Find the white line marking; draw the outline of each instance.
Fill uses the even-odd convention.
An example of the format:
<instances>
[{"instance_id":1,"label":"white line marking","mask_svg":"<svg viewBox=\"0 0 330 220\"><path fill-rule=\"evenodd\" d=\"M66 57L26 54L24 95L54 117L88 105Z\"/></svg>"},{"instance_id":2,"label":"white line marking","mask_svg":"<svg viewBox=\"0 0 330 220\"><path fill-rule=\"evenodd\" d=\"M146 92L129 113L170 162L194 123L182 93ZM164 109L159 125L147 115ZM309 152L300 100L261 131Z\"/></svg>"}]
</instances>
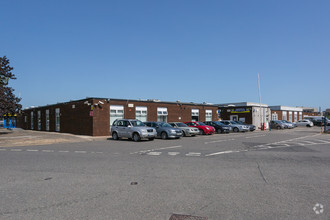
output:
<instances>
[{"instance_id":1,"label":"white line marking","mask_svg":"<svg viewBox=\"0 0 330 220\"><path fill-rule=\"evenodd\" d=\"M54 150L42 150L42 152L54 152Z\"/></svg>"},{"instance_id":2,"label":"white line marking","mask_svg":"<svg viewBox=\"0 0 330 220\"><path fill-rule=\"evenodd\" d=\"M209 144L221 142L232 141L236 139L221 139L223 140L218 140L206 142L203 143L205 144Z\"/></svg>"},{"instance_id":3,"label":"white line marking","mask_svg":"<svg viewBox=\"0 0 330 220\"><path fill-rule=\"evenodd\" d=\"M187 156L201 156L201 153L195 152L190 152L185 155Z\"/></svg>"},{"instance_id":4,"label":"white line marking","mask_svg":"<svg viewBox=\"0 0 330 220\"><path fill-rule=\"evenodd\" d=\"M234 153L239 152L241 151L224 151L222 152L218 152L206 155L204 156L211 156L223 154Z\"/></svg>"},{"instance_id":5,"label":"white line marking","mask_svg":"<svg viewBox=\"0 0 330 220\"><path fill-rule=\"evenodd\" d=\"M73 151L76 153L88 153L85 151Z\"/></svg>"},{"instance_id":6,"label":"white line marking","mask_svg":"<svg viewBox=\"0 0 330 220\"><path fill-rule=\"evenodd\" d=\"M137 153L141 154L146 153L157 150L161 150L170 149L183 147L180 145L178 146L173 146L160 148L156 148L148 150L138 151L139 152L129 153L132 154L139 154Z\"/></svg>"},{"instance_id":7,"label":"white line marking","mask_svg":"<svg viewBox=\"0 0 330 220\"><path fill-rule=\"evenodd\" d=\"M251 138L260 137L264 137L266 135L260 135L256 136L248 136L244 138Z\"/></svg>"},{"instance_id":8,"label":"white line marking","mask_svg":"<svg viewBox=\"0 0 330 220\"><path fill-rule=\"evenodd\" d=\"M25 151L29 152L38 152L40 150L36 150L29 149Z\"/></svg>"},{"instance_id":9,"label":"white line marking","mask_svg":"<svg viewBox=\"0 0 330 220\"><path fill-rule=\"evenodd\" d=\"M60 153L68 153L70 151L57 151Z\"/></svg>"},{"instance_id":10,"label":"white line marking","mask_svg":"<svg viewBox=\"0 0 330 220\"><path fill-rule=\"evenodd\" d=\"M330 143L329 141L319 140L317 140L323 143L328 143L326 144Z\"/></svg>"},{"instance_id":11,"label":"white line marking","mask_svg":"<svg viewBox=\"0 0 330 220\"><path fill-rule=\"evenodd\" d=\"M179 152L168 152L168 155L175 156L181 153Z\"/></svg>"},{"instance_id":12,"label":"white line marking","mask_svg":"<svg viewBox=\"0 0 330 220\"><path fill-rule=\"evenodd\" d=\"M163 152L150 152L146 154L153 156L158 156Z\"/></svg>"},{"instance_id":13,"label":"white line marking","mask_svg":"<svg viewBox=\"0 0 330 220\"><path fill-rule=\"evenodd\" d=\"M6 151L8 149L0 149L0 151Z\"/></svg>"},{"instance_id":14,"label":"white line marking","mask_svg":"<svg viewBox=\"0 0 330 220\"><path fill-rule=\"evenodd\" d=\"M18 152L23 150L21 149L12 149L9 151L13 151Z\"/></svg>"}]
</instances>

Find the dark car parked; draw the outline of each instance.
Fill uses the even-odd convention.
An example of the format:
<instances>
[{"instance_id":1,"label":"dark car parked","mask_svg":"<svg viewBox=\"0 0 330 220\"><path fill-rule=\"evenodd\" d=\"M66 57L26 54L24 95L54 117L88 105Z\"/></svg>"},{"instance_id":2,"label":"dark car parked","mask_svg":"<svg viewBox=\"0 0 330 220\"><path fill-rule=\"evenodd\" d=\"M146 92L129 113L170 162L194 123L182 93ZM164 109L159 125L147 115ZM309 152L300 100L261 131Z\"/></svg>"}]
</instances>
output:
<instances>
[{"instance_id":1,"label":"dark car parked","mask_svg":"<svg viewBox=\"0 0 330 220\"><path fill-rule=\"evenodd\" d=\"M182 131L181 129L172 127L171 125L165 122L144 122L145 125L155 128L157 133L157 137L164 139L174 138L178 139L178 138L182 137Z\"/></svg>"},{"instance_id":2,"label":"dark car parked","mask_svg":"<svg viewBox=\"0 0 330 220\"><path fill-rule=\"evenodd\" d=\"M219 121L205 121L207 122L203 122L207 125L214 127L216 131L216 133L230 133L228 132L232 131L231 127L222 123Z\"/></svg>"},{"instance_id":3,"label":"dark car parked","mask_svg":"<svg viewBox=\"0 0 330 220\"><path fill-rule=\"evenodd\" d=\"M270 121L270 126L272 129L276 129L280 130L281 129L285 129L286 127L286 126L282 121L278 120L274 120Z\"/></svg>"}]
</instances>

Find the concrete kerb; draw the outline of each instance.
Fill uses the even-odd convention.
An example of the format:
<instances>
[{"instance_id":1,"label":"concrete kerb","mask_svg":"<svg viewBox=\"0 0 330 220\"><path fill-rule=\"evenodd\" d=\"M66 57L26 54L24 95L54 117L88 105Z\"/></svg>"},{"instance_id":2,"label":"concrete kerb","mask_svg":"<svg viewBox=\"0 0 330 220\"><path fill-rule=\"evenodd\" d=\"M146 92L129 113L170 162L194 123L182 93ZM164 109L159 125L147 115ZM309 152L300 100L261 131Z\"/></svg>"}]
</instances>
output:
<instances>
[{"instance_id":1,"label":"concrete kerb","mask_svg":"<svg viewBox=\"0 0 330 220\"><path fill-rule=\"evenodd\" d=\"M86 142L84 141L99 141L106 140L111 136L105 136L97 137L82 135L77 135L65 133L52 132L40 131L35 131L19 129L8 130L0 127L0 147L26 146L37 145L45 145L61 143Z\"/></svg>"}]
</instances>

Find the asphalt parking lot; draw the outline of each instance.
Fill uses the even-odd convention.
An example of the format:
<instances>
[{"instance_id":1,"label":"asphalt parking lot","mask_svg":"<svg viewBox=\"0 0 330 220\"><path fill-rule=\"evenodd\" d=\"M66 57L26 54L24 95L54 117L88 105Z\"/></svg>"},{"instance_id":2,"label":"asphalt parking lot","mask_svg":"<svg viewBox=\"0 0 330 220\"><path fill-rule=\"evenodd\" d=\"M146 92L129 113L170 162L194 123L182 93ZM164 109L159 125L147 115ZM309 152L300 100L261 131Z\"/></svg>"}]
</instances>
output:
<instances>
[{"instance_id":1,"label":"asphalt parking lot","mask_svg":"<svg viewBox=\"0 0 330 220\"><path fill-rule=\"evenodd\" d=\"M192 216L211 219L329 219L330 185L330 135L320 134L320 128L313 128L297 128L290 130L221 134L181 138L177 140L160 140L135 142L128 140L119 141L100 139L96 141L82 141L71 143L58 143L39 145L0 147L0 219L169 219L174 215Z\"/></svg>"}]
</instances>

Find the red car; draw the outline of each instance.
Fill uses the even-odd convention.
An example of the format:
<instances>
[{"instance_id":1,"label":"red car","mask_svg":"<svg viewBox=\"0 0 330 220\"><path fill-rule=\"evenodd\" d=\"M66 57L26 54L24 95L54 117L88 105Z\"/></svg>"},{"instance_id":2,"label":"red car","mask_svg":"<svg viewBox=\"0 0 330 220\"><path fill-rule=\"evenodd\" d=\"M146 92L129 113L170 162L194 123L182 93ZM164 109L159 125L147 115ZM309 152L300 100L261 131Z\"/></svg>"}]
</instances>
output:
<instances>
[{"instance_id":1,"label":"red car","mask_svg":"<svg viewBox=\"0 0 330 220\"><path fill-rule=\"evenodd\" d=\"M211 126L209 126L205 124L202 122L185 122L185 124L186 124L190 127L194 127L199 129L200 133L200 134L204 135L202 134L208 134L210 135L215 133L215 128Z\"/></svg>"}]
</instances>

